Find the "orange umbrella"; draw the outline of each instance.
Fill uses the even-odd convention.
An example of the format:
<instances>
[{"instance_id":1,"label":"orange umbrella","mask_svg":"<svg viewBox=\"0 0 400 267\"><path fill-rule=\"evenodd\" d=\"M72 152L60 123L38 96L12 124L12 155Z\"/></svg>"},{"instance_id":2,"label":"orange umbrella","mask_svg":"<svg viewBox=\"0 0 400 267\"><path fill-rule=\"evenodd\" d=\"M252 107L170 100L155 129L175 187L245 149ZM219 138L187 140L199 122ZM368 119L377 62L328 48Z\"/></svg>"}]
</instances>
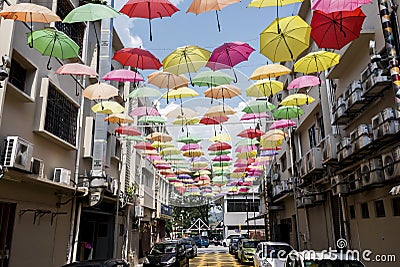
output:
<instances>
[{"instance_id":1,"label":"orange umbrella","mask_svg":"<svg viewBox=\"0 0 400 267\"><path fill-rule=\"evenodd\" d=\"M227 84L225 85L221 85L207 89L204 94L205 94L206 97L217 99L232 98L236 96L241 95L241 89L236 86Z\"/></svg>"}]
</instances>

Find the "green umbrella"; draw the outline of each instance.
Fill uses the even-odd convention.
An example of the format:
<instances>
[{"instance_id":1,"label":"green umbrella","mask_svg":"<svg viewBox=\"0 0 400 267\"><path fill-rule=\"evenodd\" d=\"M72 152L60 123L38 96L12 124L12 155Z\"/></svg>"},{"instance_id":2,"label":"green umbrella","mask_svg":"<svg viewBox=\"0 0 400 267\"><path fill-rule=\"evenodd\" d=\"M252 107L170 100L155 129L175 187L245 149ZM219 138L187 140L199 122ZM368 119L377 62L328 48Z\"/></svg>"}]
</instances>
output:
<instances>
[{"instance_id":1,"label":"green umbrella","mask_svg":"<svg viewBox=\"0 0 400 267\"><path fill-rule=\"evenodd\" d=\"M215 156L213 155L227 155L231 153L231 150L219 150L217 151L211 151L210 150L209 155Z\"/></svg>"},{"instance_id":2,"label":"green umbrella","mask_svg":"<svg viewBox=\"0 0 400 267\"><path fill-rule=\"evenodd\" d=\"M124 140L133 141L141 142L145 142L147 140L142 136L126 136L122 137Z\"/></svg>"},{"instance_id":3,"label":"green umbrella","mask_svg":"<svg viewBox=\"0 0 400 267\"><path fill-rule=\"evenodd\" d=\"M139 117L138 122L145 123L158 123L160 124L165 123L166 120L163 117L159 116L144 116L140 118Z\"/></svg>"},{"instance_id":4,"label":"green umbrella","mask_svg":"<svg viewBox=\"0 0 400 267\"><path fill-rule=\"evenodd\" d=\"M103 19L108 18L114 18L121 14L116 10L106 5L89 3L84 5L83 5L76 8L69 12L62 22L65 23L72 23L79 22L94 21Z\"/></svg>"},{"instance_id":5,"label":"green umbrella","mask_svg":"<svg viewBox=\"0 0 400 267\"><path fill-rule=\"evenodd\" d=\"M212 182L217 185L221 185L225 184L230 180L225 176L214 176L216 177L212 178Z\"/></svg>"},{"instance_id":6,"label":"green umbrella","mask_svg":"<svg viewBox=\"0 0 400 267\"><path fill-rule=\"evenodd\" d=\"M198 86L205 86L209 87L213 86L217 86L226 84L230 84L233 80L233 78L227 74L221 71L213 71L209 70L211 71L205 71L201 72L195 76L192 80L192 83Z\"/></svg>"},{"instance_id":7,"label":"green umbrella","mask_svg":"<svg viewBox=\"0 0 400 267\"><path fill-rule=\"evenodd\" d=\"M231 172L228 170L217 170L213 172L215 173L213 174L218 175L229 175Z\"/></svg>"},{"instance_id":8,"label":"green umbrella","mask_svg":"<svg viewBox=\"0 0 400 267\"><path fill-rule=\"evenodd\" d=\"M281 106L274 112L273 113L274 118L279 119L287 119L296 118L304 114L304 112L300 107L296 106Z\"/></svg>"},{"instance_id":9,"label":"green umbrella","mask_svg":"<svg viewBox=\"0 0 400 267\"><path fill-rule=\"evenodd\" d=\"M149 97L160 97L164 94L161 91L155 88L149 87L143 86L145 87L140 87L132 91L128 96L130 98Z\"/></svg>"},{"instance_id":10,"label":"green umbrella","mask_svg":"<svg viewBox=\"0 0 400 267\"><path fill-rule=\"evenodd\" d=\"M255 145L259 144L259 141L255 139L246 138L241 140L236 143L236 146L248 146Z\"/></svg>"},{"instance_id":11,"label":"green umbrella","mask_svg":"<svg viewBox=\"0 0 400 267\"><path fill-rule=\"evenodd\" d=\"M181 155L173 155L169 156L165 156L164 159L169 161L173 161L184 160L186 159Z\"/></svg>"},{"instance_id":12,"label":"green umbrella","mask_svg":"<svg viewBox=\"0 0 400 267\"><path fill-rule=\"evenodd\" d=\"M51 71L50 62L51 57L55 57L61 59L75 58L78 57L79 46L75 43L72 39L62 32L51 28L45 28L45 29L33 31L28 33L28 43L34 44L32 47L44 55L49 56L49 59L47 65L47 69Z\"/></svg>"},{"instance_id":13,"label":"green umbrella","mask_svg":"<svg viewBox=\"0 0 400 267\"><path fill-rule=\"evenodd\" d=\"M230 166L231 164L231 162L227 161L222 161L220 162L214 162L212 165L215 167L223 167Z\"/></svg>"},{"instance_id":14,"label":"green umbrella","mask_svg":"<svg viewBox=\"0 0 400 267\"><path fill-rule=\"evenodd\" d=\"M197 137L192 136L188 136L186 137L182 137L177 139L176 141L179 142L187 144L192 143L197 143L201 141L202 141L202 139Z\"/></svg>"},{"instance_id":15,"label":"green umbrella","mask_svg":"<svg viewBox=\"0 0 400 267\"><path fill-rule=\"evenodd\" d=\"M248 104L247 105L242 111L248 114L251 113L260 113L269 111L275 108L275 106L269 102L267 101L259 101L255 100L257 101L253 101Z\"/></svg>"}]
</instances>

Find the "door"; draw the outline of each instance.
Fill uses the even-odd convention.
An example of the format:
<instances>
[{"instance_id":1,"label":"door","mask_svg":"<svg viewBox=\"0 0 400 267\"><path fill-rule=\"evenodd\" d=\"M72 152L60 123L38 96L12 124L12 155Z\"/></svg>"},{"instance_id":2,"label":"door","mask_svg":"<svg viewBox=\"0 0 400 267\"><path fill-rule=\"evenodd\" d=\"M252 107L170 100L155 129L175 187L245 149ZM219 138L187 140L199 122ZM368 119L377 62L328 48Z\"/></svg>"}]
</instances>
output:
<instances>
[{"instance_id":1,"label":"door","mask_svg":"<svg viewBox=\"0 0 400 267\"><path fill-rule=\"evenodd\" d=\"M0 267L9 267L9 261L11 253L10 249L11 249L12 234L13 230L15 216L16 204L10 203L0 202Z\"/></svg>"}]
</instances>

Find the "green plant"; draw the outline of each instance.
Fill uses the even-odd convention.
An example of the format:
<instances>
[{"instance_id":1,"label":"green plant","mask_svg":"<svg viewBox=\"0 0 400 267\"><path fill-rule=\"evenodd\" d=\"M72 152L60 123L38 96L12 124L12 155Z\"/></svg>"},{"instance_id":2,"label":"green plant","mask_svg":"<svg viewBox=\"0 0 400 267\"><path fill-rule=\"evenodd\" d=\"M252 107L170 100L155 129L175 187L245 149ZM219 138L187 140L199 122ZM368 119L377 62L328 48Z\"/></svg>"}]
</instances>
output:
<instances>
[{"instance_id":1,"label":"green plant","mask_svg":"<svg viewBox=\"0 0 400 267\"><path fill-rule=\"evenodd\" d=\"M136 198L136 194L137 186L133 184L130 185L130 186L126 188L126 192L125 192L129 200L132 201Z\"/></svg>"}]
</instances>

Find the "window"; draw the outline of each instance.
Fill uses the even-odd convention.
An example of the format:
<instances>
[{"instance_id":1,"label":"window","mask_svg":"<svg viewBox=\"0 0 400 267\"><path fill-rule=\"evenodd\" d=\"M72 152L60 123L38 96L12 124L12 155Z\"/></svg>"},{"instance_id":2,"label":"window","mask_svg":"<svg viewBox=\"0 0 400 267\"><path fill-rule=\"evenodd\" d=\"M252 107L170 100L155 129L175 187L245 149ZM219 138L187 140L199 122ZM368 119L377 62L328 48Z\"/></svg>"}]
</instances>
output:
<instances>
[{"instance_id":1,"label":"window","mask_svg":"<svg viewBox=\"0 0 400 267\"><path fill-rule=\"evenodd\" d=\"M78 108L62 94L50 83L48 89L48 96L46 110L45 124L44 129L49 132L72 145L76 146L76 140L77 122Z\"/></svg>"},{"instance_id":2,"label":"window","mask_svg":"<svg viewBox=\"0 0 400 267\"><path fill-rule=\"evenodd\" d=\"M321 140L325 138L325 132L323 118L322 116L318 118L318 124L320 135Z\"/></svg>"},{"instance_id":3,"label":"window","mask_svg":"<svg viewBox=\"0 0 400 267\"><path fill-rule=\"evenodd\" d=\"M355 212L355 206L354 205L350 205L349 207L350 219L355 219L355 215L356 217Z\"/></svg>"},{"instance_id":4,"label":"window","mask_svg":"<svg viewBox=\"0 0 400 267\"><path fill-rule=\"evenodd\" d=\"M227 211L230 212L258 212L259 210L260 201L258 199L253 202L252 198L251 200L240 199L236 199L234 200L228 200L227 203Z\"/></svg>"},{"instance_id":5,"label":"window","mask_svg":"<svg viewBox=\"0 0 400 267\"><path fill-rule=\"evenodd\" d=\"M32 97L31 92L35 90L35 84L34 84L36 73L36 68L28 60L28 59L20 54L19 54L15 49L12 54L11 65L9 75L8 84L12 85L12 87L19 92L26 94L27 96Z\"/></svg>"},{"instance_id":6,"label":"window","mask_svg":"<svg viewBox=\"0 0 400 267\"><path fill-rule=\"evenodd\" d=\"M312 148L316 146L316 134L315 134L316 132L315 125L311 126L308 130L308 132L309 138L310 148Z\"/></svg>"},{"instance_id":7,"label":"window","mask_svg":"<svg viewBox=\"0 0 400 267\"><path fill-rule=\"evenodd\" d=\"M287 168L287 164L286 153L284 153L280 159L281 163L280 165L282 166L282 172L286 170Z\"/></svg>"},{"instance_id":8,"label":"window","mask_svg":"<svg viewBox=\"0 0 400 267\"><path fill-rule=\"evenodd\" d=\"M13 58L12 58L11 62L11 66L9 76L9 82L13 84L16 88L24 92L25 92L26 77L27 71L18 61Z\"/></svg>"},{"instance_id":9,"label":"window","mask_svg":"<svg viewBox=\"0 0 400 267\"><path fill-rule=\"evenodd\" d=\"M361 210L361 217L364 218L369 218L369 214L368 203L362 203L360 204Z\"/></svg>"},{"instance_id":10,"label":"window","mask_svg":"<svg viewBox=\"0 0 400 267\"><path fill-rule=\"evenodd\" d=\"M375 206L375 213L376 217L384 217L386 216L385 211L384 203L383 200L378 200L374 202Z\"/></svg>"},{"instance_id":11,"label":"window","mask_svg":"<svg viewBox=\"0 0 400 267\"><path fill-rule=\"evenodd\" d=\"M397 198L392 198L392 202L393 216L400 216L400 197L395 197Z\"/></svg>"}]
</instances>

